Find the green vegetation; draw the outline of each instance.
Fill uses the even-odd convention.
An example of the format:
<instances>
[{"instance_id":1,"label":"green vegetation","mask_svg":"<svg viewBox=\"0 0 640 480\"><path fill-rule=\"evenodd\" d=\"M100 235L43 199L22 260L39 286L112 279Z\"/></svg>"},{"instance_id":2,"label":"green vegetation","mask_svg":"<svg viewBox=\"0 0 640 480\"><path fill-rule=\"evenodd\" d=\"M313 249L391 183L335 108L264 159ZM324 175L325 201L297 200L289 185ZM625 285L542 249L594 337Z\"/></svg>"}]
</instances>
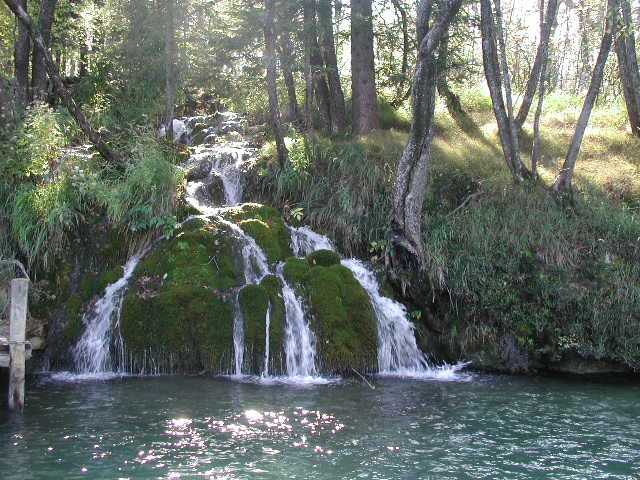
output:
<instances>
[{"instance_id":1,"label":"green vegetation","mask_svg":"<svg viewBox=\"0 0 640 480\"><path fill-rule=\"evenodd\" d=\"M141 362L146 352L163 363L159 368L169 371L196 371L205 370L218 373L229 371L232 365L232 350L234 289L240 284L241 267L236 264L235 246L231 236L220 225L197 223L180 232L148 256L137 269L134 282L124 301L121 321L123 337L135 363Z\"/></svg>"},{"instance_id":2,"label":"green vegetation","mask_svg":"<svg viewBox=\"0 0 640 480\"><path fill-rule=\"evenodd\" d=\"M436 301L417 302L413 308L424 311L418 323L428 341L425 347L446 359L473 358L478 366L497 367L495 358L482 355L497 346L505 335L515 337L517 347L528 354L532 367L549 365L574 352L586 358L613 360L634 368L640 367L640 267L638 263L640 230L640 143L617 127L620 111L597 109L576 172L573 207L558 204L542 185L514 186L504 165L495 127L491 120L491 102L477 95L463 96L464 105L478 126L468 133L444 112L440 112L424 226L424 243L428 258L428 281ZM336 239L342 251L379 261L386 242L393 172L405 141L405 133L383 130L355 140L331 140L314 136L291 144L308 144L304 170L290 165L281 170L269 159L270 146L264 147L263 163L257 166L258 182L252 189L257 198L286 208L303 208L305 222ZM551 111L542 131L544 164L539 168L543 183L550 184L558 171L571 134L572 119L550 99ZM288 278L299 282L308 273L303 264L289 260L284 271ZM531 141L526 130L522 142L522 154L527 157Z\"/></svg>"}]
</instances>

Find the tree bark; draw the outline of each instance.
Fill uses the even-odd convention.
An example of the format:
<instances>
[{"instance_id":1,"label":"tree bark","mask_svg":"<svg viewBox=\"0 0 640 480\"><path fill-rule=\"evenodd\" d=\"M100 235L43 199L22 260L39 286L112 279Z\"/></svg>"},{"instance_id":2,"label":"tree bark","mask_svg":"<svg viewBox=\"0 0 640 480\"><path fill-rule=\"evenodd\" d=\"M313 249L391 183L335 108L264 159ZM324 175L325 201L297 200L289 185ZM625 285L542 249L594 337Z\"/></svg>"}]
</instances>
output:
<instances>
[{"instance_id":1,"label":"tree bark","mask_svg":"<svg viewBox=\"0 0 640 480\"><path fill-rule=\"evenodd\" d=\"M546 16L544 13L544 0L540 0L540 29L542 50L540 56L541 59L540 70L538 74L538 101L534 119L533 134L533 142L531 158L531 172L533 177L537 179L537 169L540 159L541 151L540 126L543 108L544 98L546 93L547 71L549 39L550 35L545 39L545 31L549 28L549 23L555 22L555 13L548 10ZM549 5L555 1L557 0L549 0Z\"/></svg>"},{"instance_id":2,"label":"tree bark","mask_svg":"<svg viewBox=\"0 0 640 480\"><path fill-rule=\"evenodd\" d=\"M40 101L46 101L47 97L47 82L46 67L43 54L40 49L34 47L32 61L32 94L33 100ZM43 39L46 48L50 52L51 44L51 36L54 19L57 0L41 0L39 19L39 32Z\"/></svg>"},{"instance_id":3,"label":"tree bark","mask_svg":"<svg viewBox=\"0 0 640 480\"><path fill-rule=\"evenodd\" d=\"M324 62L329 91L329 100L331 119L331 132L335 134L344 132L346 125L345 102L337 61L333 30L332 4L331 0L318 0L317 6L320 46L321 51Z\"/></svg>"},{"instance_id":4,"label":"tree bark","mask_svg":"<svg viewBox=\"0 0 640 480\"><path fill-rule=\"evenodd\" d=\"M6 4L27 30L33 43L35 48L39 48L43 53L48 74L54 85L55 89L68 111L74 118L79 127L106 161L110 163L120 163L123 159L109 148L100 135L92 128L82 110L78 107L70 93L66 88L60 76L58 69L45 45L41 35L34 27L32 20L25 10L18 2L18 0L3 0Z\"/></svg>"},{"instance_id":5,"label":"tree bark","mask_svg":"<svg viewBox=\"0 0 640 480\"><path fill-rule=\"evenodd\" d=\"M14 49L15 90L16 105L18 110L24 109L29 101L29 59L31 48L31 42L28 30L23 23L18 20L18 26ZM16 0L16 4L26 11L27 7L27 0Z\"/></svg>"},{"instance_id":6,"label":"tree bark","mask_svg":"<svg viewBox=\"0 0 640 480\"><path fill-rule=\"evenodd\" d=\"M549 0L547 5L546 14L544 14L545 21L543 30L540 33L540 41L538 45L534 63L527 82L521 105L515 120L518 130L522 128L529 114L539 82L542 65L546 60L550 39L552 35L558 12L558 0Z\"/></svg>"},{"instance_id":7,"label":"tree bark","mask_svg":"<svg viewBox=\"0 0 640 480\"><path fill-rule=\"evenodd\" d=\"M623 31L616 37L615 47L618 60L619 73L632 134L640 138L640 76L637 59L634 29L631 13L631 8L629 0L620 0Z\"/></svg>"},{"instance_id":8,"label":"tree bark","mask_svg":"<svg viewBox=\"0 0 640 480\"><path fill-rule=\"evenodd\" d=\"M288 121L296 123L300 121L300 114L298 104L295 82L291 67L294 61L293 58L293 47L291 41L290 35L288 30L283 30L280 35L279 40L279 51L281 68L285 85L286 86L288 102Z\"/></svg>"},{"instance_id":9,"label":"tree bark","mask_svg":"<svg viewBox=\"0 0 640 480\"><path fill-rule=\"evenodd\" d=\"M513 139L514 131L512 118L508 115L502 90L502 75L500 69L496 36L496 31L491 0L480 0L481 8L481 27L483 62L486 80L490 93L492 104L498 127L500 139L506 162L516 182L520 182L524 179L525 171L518 150L514 147L518 143Z\"/></svg>"},{"instance_id":10,"label":"tree bark","mask_svg":"<svg viewBox=\"0 0 640 480\"><path fill-rule=\"evenodd\" d=\"M173 121L175 114L176 88L176 35L175 28L176 0L166 0L166 14L165 37L165 125L167 138L172 141L174 136L173 127Z\"/></svg>"},{"instance_id":11,"label":"tree bark","mask_svg":"<svg viewBox=\"0 0 640 480\"><path fill-rule=\"evenodd\" d=\"M555 193L560 195L570 192L572 185L572 179L577 159L592 110L598 95L602 82L607 59L612 46L619 5L618 0L608 0L605 30L602 38L597 60L591 78L591 80L569 149L562 169L555 181L552 188Z\"/></svg>"},{"instance_id":12,"label":"tree bark","mask_svg":"<svg viewBox=\"0 0 640 480\"><path fill-rule=\"evenodd\" d=\"M372 0L351 0L351 58L352 80L352 117L353 133L357 135L365 134L379 127L379 120L375 79L375 64L373 42Z\"/></svg>"},{"instance_id":13,"label":"tree bark","mask_svg":"<svg viewBox=\"0 0 640 480\"><path fill-rule=\"evenodd\" d=\"M437 63L434 53L454 17L461 7L463 0L450 0L441 7L440 15L433 28L429 29L429 21L432 12L433 0L422 0L418 7L417 24L417 36L419 48L412 91L413 118L409 137L398 166L393 193L390 248L387 257L388 265L394 278L398 280L404 290L411 282L407 280L425 268L422 233L423 209L428 179L428 172L431 161L431 145L434 134L433 124L435 109L437 74Z\"/></svg>"},{"instance_id":14,"label":"tree bark","mask_svg":"<svg viewBox=\"0 0 640 480\"><path fill-rule=\"evenodd\" d=\"M323 62L318 42L318 38L316 16L316 0L304 0L303 10L304 20L304 29L305 59L308 63L305 68L306 74L306 80L307 96L305 105L308 128L311 128L312 115L312 108L315 104L320 116L322 128L330 131L331 125L331 115L329 99L329 89L325 81L323 70Z\"/></svg>"},{"instance_id":15,"label":"tree bark","mask_svg":"<svg viewBox=\"0 0 640 480\"><path fill-rule=\"evenodd\" d=\"M264 22L264 33L265 43L264 58L266 69L266 82L269 101L270 121L277 148L278 161L281 167L287 163L288 154L282 131L279 107L277 87L276 41L277 42L275 30L275 0L264 0L265 13Z\"/></svg>"},{"instance_id":16,"label":"tree bark","mask_svg":"<svg viewBox=\"0 0 640 480\"><path fill-rule=\"evenodd\" d=\"M410 46L410 41L408 27L408 17L406 9L401 0L392 0L394 7L400 16L402 31L403 46L401 72L401 80L398 86L395 98L392 102L392 106L399 107L406 98L406 85L408 78L408 72L409 66L408 61L408 57Z\"/></svg>"}]
</instances>

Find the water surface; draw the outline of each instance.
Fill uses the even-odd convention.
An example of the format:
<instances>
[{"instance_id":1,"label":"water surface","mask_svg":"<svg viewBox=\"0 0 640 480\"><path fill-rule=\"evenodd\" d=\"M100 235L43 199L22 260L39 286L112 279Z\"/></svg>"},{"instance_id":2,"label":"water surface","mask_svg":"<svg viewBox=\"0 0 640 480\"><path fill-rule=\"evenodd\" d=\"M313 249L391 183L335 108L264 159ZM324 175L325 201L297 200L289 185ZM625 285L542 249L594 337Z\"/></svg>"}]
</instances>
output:
<instances>
[{"instance_id":1,"label":"water surface","mask_svg":"<svg viewBox=\"0 0 640 480\"><path fill-rule=\"evenodd\" d=\"M3 479L150 478L271 479L495 479L640 479L640 384L560 379L474 376L463 381L447 382L374 378L375 391L357 381L301 386L276 384L262 385L225 379L194 377L127 378L118 380L68 383L42 380L29 388L25 416L0 416L0 470Z\"/></svg>"}]
</instances>

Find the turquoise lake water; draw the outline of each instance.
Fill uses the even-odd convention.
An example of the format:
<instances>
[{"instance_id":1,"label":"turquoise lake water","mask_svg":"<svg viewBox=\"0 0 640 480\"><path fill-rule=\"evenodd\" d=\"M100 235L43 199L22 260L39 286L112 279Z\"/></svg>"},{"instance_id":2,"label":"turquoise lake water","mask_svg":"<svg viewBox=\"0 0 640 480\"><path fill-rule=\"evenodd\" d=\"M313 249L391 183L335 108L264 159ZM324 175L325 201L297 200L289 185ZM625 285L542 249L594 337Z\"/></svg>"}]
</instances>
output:
<instances>
[{"instance_id":1,"label":"turquoise lake water","mask_svg":"<svg viewBox=\"0 0 640 480\"><path fill-rule=\"evenodd\" d=\"M325 385L267 385L219 378L189 377L130 378L99 382L59 382L44 377L28 387L27 407L23 416L0 413L0 470L2 479L152 479L157 478L262 479L640 479L640 384L618 379L600 381L563 378L523 378L503 376L468 375L458 381L410 380L373 378L374 390L354 379Z\"/></svg>"}]
</instances>

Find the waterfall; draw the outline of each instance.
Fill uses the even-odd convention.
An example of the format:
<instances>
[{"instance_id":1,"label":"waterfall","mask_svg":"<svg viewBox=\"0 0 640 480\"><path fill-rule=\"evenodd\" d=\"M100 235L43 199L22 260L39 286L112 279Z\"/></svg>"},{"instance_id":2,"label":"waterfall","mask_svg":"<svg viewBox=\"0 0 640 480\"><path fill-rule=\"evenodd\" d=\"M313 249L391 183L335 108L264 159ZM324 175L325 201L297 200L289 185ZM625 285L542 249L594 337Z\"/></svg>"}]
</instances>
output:
<instances>
[{"instance_id":1,"label":"waterfall","mask_svg":"<svg viewBox=\"0 0 640 480\"><path fill-rule=\"evenodd\" d=\"M317 371L315 362L316 352L316 338L306 319L302 300L296 294L294 290L285 279L283 273L283 264L279 264L277 273L282 285L282 294L285 305L286 322L285 327L285 348L287 376L297 378L305 378L317 376Z\"/></svg>"},{"instance_id":2,"label":"waterfall","mask_svg":"<svg viewBox=\"0 0 640 480\"><path fill-rule=\"evenodd\" d=\"M271 314L271 303L269 302L265 318L265 353L263 373L263 377L269 377L270 348L270 322Z\"/></svg>"},{"instance_id":3,"label":"waterfall","mask_svg":"<svg viewBox=\"0 0 640 480\"><path fill-rule=\"evenodd\" d=\"M133 255L124 266L123 276L116 282L107 286L103 295L83 316L84 332L73 349L74 364L78 373L94 375L113 372L116 366L120 371L124 371L125 366L123 361L124 355L123 347L121 338L116 342L121 355L120 362L114 362L111 357L111 349L113 341L113 332L116 331L119 337L119 323L123 299L132 276L144 253L144 252Z\"/></svg>"},{"instance_id":4,"label":"waterfall","mask_svg":"<svg viewBox=\"0 0 640 480\"><path fill-rule=\"evenodd\" d=\"M342 265L350 269L356 278L368 294L370 298L378 324L378 360L379 372L383 374L416 374L429 371L429 367L426 357L418 347L416 343L413 324L408 320L406 308L398 302L381 294L379 285L374 272L367 268L363 262L355 259L342 260Z\"/></svg>"},{"instance_id":5,"label":"waterfall","mask_svg":"<svg viewBox=\"0 0 640 480\"><path fill-rule=\"evenodd\" d=\"M235 305L233 329L234 355L235 365L235 376L241 376L244 363L244 320L239 302L239 293L237 293L235 301Z\"/></svg>"},{"instance_id":6,"label":"waterfall","mask_svg":"<svg viewBox=\"0 0 640 480\"><path fill-rule=\"evenodd\" d=\"M313 231L309 228L305 226L299 228L289 227L289 231L291 236L291 246L293 253L296 257L306 256L318 250L329 250L334 251L333 245L328 238Z\"/></svg>"}]
</instances>

